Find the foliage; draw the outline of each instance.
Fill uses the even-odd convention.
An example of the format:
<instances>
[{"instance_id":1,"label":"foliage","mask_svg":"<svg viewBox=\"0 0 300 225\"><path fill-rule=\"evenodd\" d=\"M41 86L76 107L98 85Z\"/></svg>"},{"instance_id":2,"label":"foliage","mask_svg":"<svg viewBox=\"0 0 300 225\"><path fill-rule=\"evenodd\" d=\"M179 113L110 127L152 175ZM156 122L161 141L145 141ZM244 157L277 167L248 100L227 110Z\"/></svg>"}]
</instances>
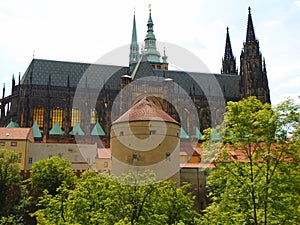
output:
<instances>
[{"instance_id":1,"label":"foliage","mask_svg":"<svg viewBox=\"0 0 300 225\"><path fill-rule=\"evenodd\" d=\"M19 163L18 165L19 158L18 154L13 151L5 150L0 150L0 203L1 201L0 208L0 215L1 221L8 220L10 221L13 220L13 214L16 215L21 206L23 190L21 186L21 177L19 171Z\"/></svg>"},{"instance_id":2,"label":"foliage","mask_svg":"<svg viewBox=\"0 0 300 225\"><path fill-rule=\"evenodd\" d=\"M215 158L216 167L211 173L208 179L207 187L212 203L205 211L205 213L201 220L202 224L300 224L300 218L299 216L300 208L298 204L300 200L299 145L299 129L300 107L290 100L288 100L274 109L268 104L263 104L253 96L239 102L229 102L227 108L224 123L217 129L223 132L224 137L216 160Z\"/></svg>"},{"instance_id":3,"label":"foliage","mask_svg":"<svg viewBox=\"0 0 300 225\"><path fill-rule=\"evenodd\" d=\"M47 159L41 160L33 164L31 172L30 182L33 190L33 195L37 196L41 196L44 190L47 190L49 194L53 195L57 194L57 189L64 183L68 188L72 188L74 185L76 180L76 176L74 174L73 170L69 161L63 158L54 156L56 157L51 157Z\"/></svg>"},{"instance_id":4,"label":"foliage","mask_svg":"<svg viewBox=\"0 0 300 225\"><path fill-rule=\"evenodd\" d=\"M154 177L152 173L130 173L119 178L112 176L108 177L97 174L93 171L87 171L77 183L75 189L71 190L67 189L63 184L58 190L58 194L54 196L49 195L46 191L40 202L41 209L34 213L39 224L123 224L178 224L182 223L187 224L194 224L194 218L196 214L192 208L193 204L193 197L187 192L188 186L186 185L178 189L175 183L168 181L154 183Z\"/></svg>"}]
</instances>

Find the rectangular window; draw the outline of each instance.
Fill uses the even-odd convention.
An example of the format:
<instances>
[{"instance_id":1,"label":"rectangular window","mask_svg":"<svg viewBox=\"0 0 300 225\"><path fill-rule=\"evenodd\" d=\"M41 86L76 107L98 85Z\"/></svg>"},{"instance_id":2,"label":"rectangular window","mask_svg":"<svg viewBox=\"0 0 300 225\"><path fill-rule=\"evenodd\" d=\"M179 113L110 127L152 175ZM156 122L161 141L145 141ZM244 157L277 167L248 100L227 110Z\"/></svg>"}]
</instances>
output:
<instances>
[{"instance_id":1,"label":"rectangular window","mask_svg":"<svg viewBox=\"0 0 300 225\"><path fill-rule=\"evenodd\" d=\"M166 154L166 161L171 161L171 155L168 151Z\"/></svg>"},{"instance_id":2,"label":"rectangular window","mask_svg":"<svg viewBox=\"0 0 300 225\"><path fill-rule=\"evenodd\" d=\"M71 126L74 127L77 122L80 126L81 116L81 111L77 109L72 109L71 122Z\"/></svg>"},{"instance_id":3,"label":"rectangular window","mask_svg":"<svg viewBox=\"0 0 300 225\"><path fill-rule=\"evenodd\" d=\"M33 161L32 157L29 157L28 162L30 164L32 164Z\"/></svg>"},{"instance_id":4,"label":"rectangular window","mask_svg":"<svg viewBox=\"0 0 300 225\"><path fill-rule=\"evenodd\" d=\"M78 155L74 155L74 161L78 161Z\"/></svg>"},{"instance_id":5,"label":"rectangular window","mask_svg":"<svg viewBox=\"0 0 300 225\"><path fill-rule=\"evenodd\" d=\"M58 121L60 127L62 127L62 126L63 110L58 108L57 108L53 110L52 110L51 114L52 122L52 128L57 120L57 123Z\"/></svg>"},{"instance_id":6,"label":"rectangular window","mask_svg":"<svg viewBox=\"0 0 300 225\"><path fill-rule=\"evenodd\" d=\"M91 115L90 122L91 124L95 124L97 121L97 111L95 109L91 109Z\"/></svg>"},{"instance_id":7,"label":"rectangular window","mask_svg":"<svg viewBox=\"0 0 300 225\"><path fill-rule=\"evenodd\" d=\"M124 136L124 132L122 131L120 131L120 136Z\"/></svg>"},{"instance_id":8,"label":"rectangular window","mask_svg":"<svg viewBox=\"0 0 300 225\"><path fill-rule=\"evenodd\" d=\"M5 146L5 142L0 142L0 146Z\"/></svg>"},{"instance_id":9,"label":"rectangular window","mask_svg":"<svg viewBox=\"0 0 300 225\"><path fill-rule=\"evenodd\" d=\"M44 108L34 108L34 112L33 121L37 121L37 123L40 128L43 127L44 117Z\"/></svg>"},{"instance_id":10,"label":"rectangular window","mask_svg":"<svg viewBox=\"0 0 300 225\"><path fill-rule=\"evenodd\" d=\"M155 135L156 134L156 130L150 130L150 135Z\"/></svg>"},{"instance_id":11,"label":"rectangular window","mask_svg":"<svg viewBox=\"0 0 300 225\"><path fill-rule=\"evenodd\" d=\"M17 142L11 142L11 146L16 147L17 146Z\"/></svg>"},{"instance_id":12,"label":"rectangular window","mask_svg":"<svg viewBox=\"0 0 300 225\"><path fill-rule=\"evenodd\" d=\"M108 162L104 162L104 168L107 168L108 166Z\"/></svg>"}]
</instances>

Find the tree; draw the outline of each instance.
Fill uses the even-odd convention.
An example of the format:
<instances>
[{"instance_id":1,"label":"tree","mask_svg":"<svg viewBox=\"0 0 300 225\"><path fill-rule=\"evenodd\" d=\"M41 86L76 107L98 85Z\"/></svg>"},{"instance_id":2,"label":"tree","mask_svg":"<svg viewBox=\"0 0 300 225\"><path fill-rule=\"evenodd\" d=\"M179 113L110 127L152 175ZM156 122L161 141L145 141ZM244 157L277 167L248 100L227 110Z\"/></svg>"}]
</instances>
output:
<instances>
[{"instance_id":1,"label":"tree","mask_svg":"<svg viewBox=\"0 0 300 225\"><path fill-rule=\"evenodd\" d=\"M49 194L53 195L57 195L57 190L64 182L68 188L74 187L76 178L74 174L73 170L69 161L63 158L59 157L50 157L50 158L39 161L33 164L31 172L31 176L29 180L31 184L34 196L38 197L42 195L44 190L47 190Z\"/></svg>"},{"instance_id":2,"label":"tree","mask_svg":"<svg viewBox=\"0 0 300 225\"><path fill-rule=\"evenodd\" d=\"M0 206L0 218L3 216L8 216L14 209L18 204L21 198L21 182L20 169L18 164L19 160L18 154L13 151L5 150L0 149Z\"/></svg>"},{"instance_id":3,"label":"tree","mask_svg":"<svg viewBox=\"0 0 300 225\"><path fill-rule=\"evenodd\" d=\"M221 150L215 161L216 167L210 174L208 181L208 189L212 203L205 211L202 222L208 224L296 224L300 223L299 211L300 190L299 155L299 133L295 132L299 129L300 107L289 100L279 105L276 109L272 109L271 105L262 103L253 96L239 102L229 102L228 104L224 122L218 130L223 132L224 138L221 144ZM290 134L294 135L291 137L287 136ZM210 139L208 143L212 142Z\"/></svg>"},{"instance_id":4,"label":"tree","mask_svg":"<svg viewBox=\"0 0 300 225\"><path fill-rule=\"evenodd\" d=\"M121 177L107 176L98 174L93 171L86 171L78 181L74 189L70 190L63 186L58 189L58 194L54 196L50 195L46 192L40 202L41 208L34 213L39 224L131 224L180 224L182 220L186 224L193 224L194 219L197 215L192 208L193 204L193 198L187 191L187 185L181 188L177 188L175 183L168 181L154 183L154 174L149 172L143 173L130 173Z\"/></svg>"}]
</instances>

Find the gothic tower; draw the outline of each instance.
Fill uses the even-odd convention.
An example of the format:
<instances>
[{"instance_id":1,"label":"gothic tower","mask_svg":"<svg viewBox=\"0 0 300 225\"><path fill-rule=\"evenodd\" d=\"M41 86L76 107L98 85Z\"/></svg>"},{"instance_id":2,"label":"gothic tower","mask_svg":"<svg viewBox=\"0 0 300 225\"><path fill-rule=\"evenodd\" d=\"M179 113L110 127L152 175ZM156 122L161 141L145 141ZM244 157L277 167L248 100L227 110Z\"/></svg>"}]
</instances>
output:
<instances>
[{"instance_id":1,"label":"gothic tower","mask_svg":"<svg viewBox=\"0 0 300 225\"><path fill-rule=\"evenodd\" d=\"M137 34L136 27L135 12L134 14L133 22L132 37L130 47L129 64L129 68L131 73L132 72L135 65L138 61L140 56L138 43L137 42Z\"/></svg>"},{"instance_id":2,"label":"gothic tower","mask_svg":"<svg viewBox=\"0 0 300 225\"><path fill-rule=\"evenodd\" d=\"M232 50L229 33L229 28L227 27L226 41L225 48L224 58L222 60L222 68L221 73L224 74L232 74L237 75L236 64L236 60L234 56L233 55Z\"/></svg>"},{"instance_id":3,"label":"gothic tower","mask_svg":"<svg viewBox=\"0 0 300 225\"><path fill-rule=\"evenodd\" d=\"M246 98L250 96L255 96L264 103L270 103L270 97L266 70L265 61L261 59L263 58L259 49L259 41L256 39L252 19L251 12L251 8L249 7L247 30L246 37L246 42L244 42L243 50L242 50L240 58L240 88L241 98Z\"/></svg>"}]
</instances>

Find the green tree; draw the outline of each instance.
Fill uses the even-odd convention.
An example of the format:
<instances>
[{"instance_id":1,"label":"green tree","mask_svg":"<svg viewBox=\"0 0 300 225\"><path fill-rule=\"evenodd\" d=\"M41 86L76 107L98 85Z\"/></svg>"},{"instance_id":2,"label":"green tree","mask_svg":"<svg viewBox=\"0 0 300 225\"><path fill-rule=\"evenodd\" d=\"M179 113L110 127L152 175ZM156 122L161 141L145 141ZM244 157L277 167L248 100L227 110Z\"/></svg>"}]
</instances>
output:
<instances>
[{"instance_id":1,"label":"green tree","mask_svg":"<svg viewBox=\"0 0 300 225\"><path fill-rule=\"evenodd\" d=\"M47 190L49 194L53 195L57 195L57 190L64 182L68 188L74 187L76 179L73 170L69 161L63 158L59 157L50 157L50 158L39 161L33 164L31 172L31 177L29 178L34 196L38 197L42 195L44 190Z\"/></svg>"},{"instance_id":2,"label":"green tree","mask_svg":"<svg viewBox=\"0 0 300 225\"><path fill-rule=\"evenodd\" d=\"M19 159L18 154L13 151L5 150L0 149L0 206L0 218L3 216L7 216L15 211L18 204L20 203L22 191L21 184L20 168L18 163Z\"/></svg>"},{"instance_id":3,"label":"green tree","mask_svg":"<svg viewBox=\"0 0 300 225\"><path fill-rule=\"evenodd\" d=\"M39 224L124 224L181 224L181 222L187 224L194 224L194 217L197 216L195 212L192 208L193 204L193 198L187 191L188 185L178 189L174 183L169 181L154 183L154 174L149 172L141 174L134 173L130 173L119 178L113 176L107 177L104 175L100 175L93 171L87 171L77 183L75 188L71 190L62 185L58 190L58 195L52 196L46 192L40 202L41 208L34 213Z\"/></svg>"},{"instance_id":4,"label":"green tree","mask_svg":"<svg viewBox=\"0 0 300 225\"><path fill-rule=\"evenodd\" d=\"M300 209L297 203L300 199L300 195L299 182L300 178L299 169L299 136L296 131L299 129L300 107L291 101L284 102L275 109L272 109L271 105L262 103L253 96L239 102L229 102L228 104L224 122L218 130L223 132L224 137L219 154L216 160L216 167L211 173L208 179L208 190L213 203L205 210L202 222L208 224L296 224L300 223L299 212ZM211 147L212 139L206 144ZM292 138L287 137L292 134Z\"/></svg>"}]
</instances>

